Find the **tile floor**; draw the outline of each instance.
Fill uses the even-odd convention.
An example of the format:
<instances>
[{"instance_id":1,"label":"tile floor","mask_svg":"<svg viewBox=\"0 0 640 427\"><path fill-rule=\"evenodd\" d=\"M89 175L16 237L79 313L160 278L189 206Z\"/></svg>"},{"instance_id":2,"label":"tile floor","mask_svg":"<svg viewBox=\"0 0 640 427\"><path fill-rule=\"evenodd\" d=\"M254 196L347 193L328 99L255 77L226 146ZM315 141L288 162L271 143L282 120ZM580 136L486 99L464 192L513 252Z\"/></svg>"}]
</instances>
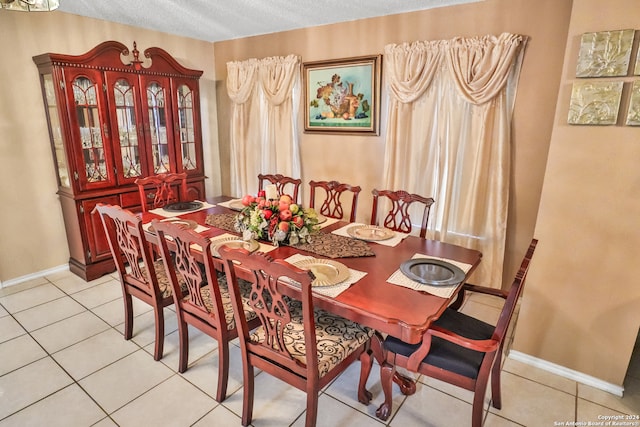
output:
<instances>
[{"instance_id":1,"label":"tile floor","mask_svg":"<svg viewBox=\"0 0 640 427\"><path fill-rule=\"evenodd\" d=\"M134 338L130 341L123 340L123 318L120 287L114 276L106 276L88 283L69 273L65 272L0 289L0 426L187 426L239 426L242 401L242 378L238 347L233 344L228 398L221 404L214 400L217 365L216 342L194 330L190 332L190 367L184 375L177 373L177 335L175 313L169 308L166 312L166 335L164 357L159 363L153 360L153 317L149 307L141 303L135 304ZM488 405L484 426L543 426L568 425L572 422L593 422L603 415L640 414L640 347L639 343L625 383L625 397L621 398L506 358L503 372L503 410L496 410ZM375 409L383 400L377 367L373 371L368 385L374 396L373 403L367 407L357 402L355 390L360 369L357 362L322 391L319 401L318 426L470 426L471 393L419 376L416 395L405 397L394 384L394 411L385 425L375 418ZM304 422L305 394L263 373L257 373L253 426L302 426ZM496 302L487 297L468 300L462 309L466 312L494 322L497 317Z\"/></svg>"}]
</instances>

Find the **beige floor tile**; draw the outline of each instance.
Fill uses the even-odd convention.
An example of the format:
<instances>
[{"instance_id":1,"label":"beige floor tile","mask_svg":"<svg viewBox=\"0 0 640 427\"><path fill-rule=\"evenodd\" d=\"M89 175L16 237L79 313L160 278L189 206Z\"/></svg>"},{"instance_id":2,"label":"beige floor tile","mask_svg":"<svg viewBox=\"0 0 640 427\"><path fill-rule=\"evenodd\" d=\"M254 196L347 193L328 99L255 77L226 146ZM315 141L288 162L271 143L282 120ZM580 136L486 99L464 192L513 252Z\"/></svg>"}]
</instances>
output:
<instances>
[{"instance_id":1,"label":"beige floor tile","mask_svg":"<svg viewBox=\"0 0 640 427\"><path fill-rule=\"evenodd\" d=\"M218 405L210 412L204 417L194 424L193 427L203 427L218 426L222 427L227 426L241 426L241 418L228 409L222 405Z\"/></svg>"},{"instance_id":2,"label":"beige floor tile","mask_svg":"<svg viewBox=\"0 0 640 427\"><path fill-rule=\"evenodd\" d=\"M9 314L0 304L0 318L7 316Z\"/></svg>"},{"instance_id":3,"label":"beige floor tile","mask_svg":"<svg viewBox=\"0 0 640 427\"><path fill-rule=\"evenodd\" d=\"M593 423L592 425L598 425L596 423L604 421L606 417L621 417L620 420L624 422L624 414L614 410L594 403L583 399L578 398L576 406L577 410L576 421L589 425L589 423Z\"/></svg>"},{"instance_id":4,"label":"beige floor tile","mask_svg":"<svg viewBox=\"0 0 640 427\"><path fill-rule=\"evenodd\" d=\"M575 413L575 396L504 371L502 377L502 409L498 410L490 406L489 411L509 420L528 426L541 426L552 425L556 421L563 419Z\"/></svg>"},{"instance_id":5,"label":"beige floor tile","mask_svg":"<svg viewBox=\"0 0 640 427\"><path fill-rule=\"evenodd\" d=\"M29 335L25 334L8 341L3 342L0 346L0 376L47 356L46 352ZM0 324L0 329L3 327Z\"/></svg>"},{"instance_id":6,"label":"beige floor tile","mask_svg":"<svg viewBox=\"0 0 640 427\"><path fill-rule=\"evenodd\" d=\"M217 341L194 327L188 325L189 343L189 351L188 366L193 364L199 359L214 350L217 352L218 345ZM173 370L177 372L179 360L179 332L176 330L165 335L164 348L164 355L162 359L163 363ZM173 329L174 322L166 322L170 318L176 318L175 313L165 311L165 322L169 323ZM145 351L152 355L154 351L155 342L152 342L144 347ZM165 324L165 332L167 327Z\"/></svg>"},{"instance_id":7,"label":"beige floor tile","mask_svg":"<svg viewBox=\"0 0 640 427\"><path fill-rule=\"evenodd\" d=\"M378 408L384 401L384 395L382 391L380 379L380 369L378 364L374 363L371 372L367 381L367 389L372 393L373 397L369 405L365 405L359 402L357 396L357 391L361 367L359 362L354 362L326 388L325 393L334 398L366 414L371 417L375 417L375 413ZM394 383L392 390L392 416L406 397L400 391L399 387Z\"/></svg>"},{"instance_id":8,"label":"beige floor tile","mask_svg":"<svg viewBox=\"0 0 640 427\"><path fill-rule=\"evenodd\" d=\"M145 425L159 427L188 426L200 419L219 403L205 394L179 376L173 376L145 393L114 413L112 417L117 424L122 427L130 426L137 427Z\"/></svg>"},{"instance_id":9,"label":"beige floor tile","mask_svg":"<svg viewBox=\"0 0 640 427\"><path fill-rule=\"evenodd\" d=\"M116 423L110 418L109 417L105 417L100 421L92 426L93 427L118 427Z\"/></svg>"},{"instance_id":10,"label":"beige floor tile","mask_svg":"<svg viewBox=\"0 0 640 427\"><path fill-rule=\"evenodd\" d=\"M617 411L626 414L640 414L640 380L628 376L624 383L625 388L623 397L619 397L610 393L582 384L578 384L578 397Z\"/></svg>"},{"instance_id":11,"label":"beige floor tile","mask_svg":"<svg viewBox=\"0 0 640 427\"><path fill-rule=\"evenodd\" d=\"M0 427L19 426L37 426L58 427L81 426L89 426L94 424L106 415L91 399L88 395L81 390L75 383L69 386L24 409L8 418L0 421Z\"/></svg>"},{"instance_id":12,"label":"beige floor tile","mask_svg":"<svg viewBox=\"0 0 640 427\"><path fill-rule=\"evenodd\" d=\"M47 282L47 283L41 285L17 292L8 295L0 298L0 303L9 313L16 313L27 309L65 296L65 294L53 285Z\"/></svg>"},{"instance_id":13,"label":"beige floor tile","mask_svg":"<svg viewBox=\"0 0 640 427\"><path fill-rule=\"evenodd\" d=\"M86 289L82 290L71 295L74 299L84 306L90 309L94 308L111 301L122 298L122 293L120 283L114 280L109 280Z\"/></svg>"},{"instance_id":14,"label":"beige floor tile","mask_svg":"<svg viewBox=\"0 0 640 427\"><path fill-rule=\"evenodd\" d=\"M468 292L468 297L465 302L472 301L497 308L501 310L504 304L505 299L495 296L484 294L472 292Z\"/></svg>"},{"instance_id":15,"label":"beige floor tile","mask_svg":"<svg viewBox=\"0 0 640 427\"><path fill-rule=\"evenodd\" d=\"M54 300L20 312L15 314L15 318L29 331L35 330L85 311L85 308L70 297L63 297Z\"/></svg>"},{"instance_id":16,"label":"beige floor tile","mask_svg":"<svg viewBox=\"0 0 640 427\"><path fill-rule=\"evenodd\" d=\"M303 392L264 372L255 377L254 390L255 388L252 425L256 427L269 426L274 426L278 427L291 425L306 408L306 394ZM224 405L230 410L238 415L242 414L243 387L225 400Z\"/></svg>"},{"instance_id":17,"label":"beige floor tile","mask_svg":"<svg viewBox=\"0 0 640 427\"><path fill-rule=\"evenodd\" d=\"M473 402L474 394L473 392L457 386L432 378L423 375L420 378L419 382L447 394L471 404ZM485 396L485 405L490 402L491 394L490 386L488 385Z\"/></svg>"},{"instance_id":18,"label":"beige floor tile","mask_svg":"<svg viewBox=\"0 0 640 427\"><path fill-rule=\"evenodd\" d=\"M0 343L11 340L19 336L26 334L25 330L13 317L9 316L4 317L0 318Z\"/></svg>"},{"instance_id":19,"label":"beige floor tile","mask_svg":"<svg viewBox=\"0 0 640 427\"><path fill-rule=\"evenodd\" d=\"M93 312L112 326L123 325L125 319L124 314L124 303L122 298L119 298L92 309ZM132 300L134 316L134 325L135 323L135 317L153 310L152 306L134 297ZM123 330L124 326L120 329Z\"/></svg>"},{"instance_id":20,"label":"beige floor tile","mask_svg":"<svg viewBox=\"0 0 640 427\"><path fill-rule=\"evenodd\" d=\"M468 403L434 389L418 383L415 395L408 396L391 420L390 426L404 427L421 426L467 426L471 425L471 405Z\"/></svg>"},{"instance_id":21,"label":"beige floor tile","mask_svg":"<svg viewBox=\"0 0 640 427\"><path fill-rule=\"evenodd\" d=\"M138 316L134 317L132 341L142 347L144 347L155 342L155 317L153 311L148 311ZM177 321L176 314L167 308L164 308L163 312L165 325L165 336L177 331ZM115 326L120 333L124 334L124 323Z\"/></svg>"},{"instance_id":22,"label":"beige floor tile","mask_svg":"<svg viewBox=\"0 0 640 427\"><path fill-rule=\"evenodd\" d=\"M104 283L112 279L110 276L106 275L96 279L88 282L78 276L73 274L69 274L55 279L49 278L51 282L67 294L71 295L78 292L95 286L99 284Z\"/></svg>"},{"instance_id":23,"label":"beige floor tile","mask_svg":"<svg viewBox=\"0 0 640 427\"><path fill-rule=\"evenodd\" d=\"M49 281L44 277L40 277L28 280L27 280L17 284L0 288L0 298L9 295L33 288L38 287L44 284L49 284Z\"/></svg>"},{"instance_id":24,"label":"beige floor tile","mask_svg":"<svg viewBox=\"0 0 640 427\"><path fill-rule=\"evenodd\" d=\"M138 351L82 379L79 383L96 401L102 407L110 414L174 374L171 370L161 363L154 361L152 357L142 350Z\"/></svg>"},{"instance_id":25,"label":"beige floor tile","mask_svg":"<svg viewBox=\"0 0 640 427\"><path fill-rule=\"evenodd\" d=\"M90 312L86 311L32 332L32 336L51 354L99 333L109 328L107 324L99 318Z\"/></svg>"},{"instance_id":26,"label":"beige floor tile","mask_svg":"<svg viewBox=\"0 0 640 427\"><path fill-rule=\"evenodd\" d=\"M216 350L207 354L190 364L186 372L181 375L190 382L198 387L210 396L215 398L218 384L218 377L219 361L217 348ZM230 346L229 351L230 366L229 367L229 377L227 383L227 397L240 390L243 384L241 353L239 348L234 346ZM177 359L174 363L168 365L171 369L177 370Z\"/></svg>"},{"instance_id":27,"label":"beige floor tile","mask_svg":"<svg viewBox=\"0 0 640 427\"><path fill-rule=\"evenodd\" d=\"M79 380L117 360L121 359L127 355L139 350L139 347L130 341L124 340L123 336L113 329L107 329L107 330L51 355L75 380Z\"/></svg>"},{"instance_id":28,"label":"beige floor tile","mask_svg":"<svg viewBox=\"0 0 640 427\"><path fill-rule=\"evenodd\" d=\"M522 424L519 424L501 417L497 415L492 413L488 413L484 422L483 427L515 427L522 426Z\"/></svg>"},{"instance_id":29,"label":"beige floor tile","mask_svg":"<svg viewBox=\"0 0 640 427\"><path fill-rule=\"evenodd\" d=\"M0 413L0 420L53 393L63 388L72 383L72 379L50 358L44 358L0 377L0 392L1 396Z\"/></svg>"},{"instance_id":30,"label":"beige floor tile","mask_svg":"<svg viewBox=\"0 0 640 427\"><path fill-rule=\"evenodd\" d=\"M476 302L475 300L470 300L465 302L464 306L462 307L460 311L470 316L483 321L492 325L496 324L500 314L500 309L496 308L492 306Z\"/></svg>"},{"instance_id":31,"label":"beige floor tile","mask_svg":"<svg viewBox=\"0 0 640 427\"><path fill-rule=\"evenodd\" d=\"M577 391L577 385L576 381L556 375L544 370L507 357L503 366L503 372L508 372L537 382L554 388L569 394L576 395Z\"/></svg>"},{"instance_id":32,"label":"beige floor tile","mask_svg":"<svg viewBox=\"0 0 640 427\"><path fill-rule=\"evenodd\" d=\"M360 427L381 426L385 425L381 421L364 414L357 410L325 394L319 396L318 406L317 427L330 427L339 426ZM305 423L306 411L301 414L292 427L304 427Z\"/></svg>"}]
</instances>

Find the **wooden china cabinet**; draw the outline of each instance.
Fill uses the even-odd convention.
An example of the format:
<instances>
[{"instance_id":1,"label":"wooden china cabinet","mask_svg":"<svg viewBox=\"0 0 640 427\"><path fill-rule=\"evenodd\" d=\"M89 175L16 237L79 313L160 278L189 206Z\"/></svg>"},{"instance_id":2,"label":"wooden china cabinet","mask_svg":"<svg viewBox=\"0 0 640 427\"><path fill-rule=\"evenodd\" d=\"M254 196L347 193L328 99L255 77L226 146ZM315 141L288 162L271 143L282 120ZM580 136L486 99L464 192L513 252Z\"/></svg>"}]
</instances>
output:
<instances>
[{"instance_id":1,"label":"wooden china cabinet","mask_svg":"<svg viewBox=\"0 0 640 427\"><path fill-rule=\"evenodd\" d=\"M134 182L137 178L167 172L186 172L188 176L188 194L179 197L204 200L205 196L199 94L199 79L203 72L182 67L167 51L154 47L144 50L146 61L140 60L135 41L131 54L126 46L116 41L106 41L81 56L48 53L32 57L39 71L58 183L58 188L70 252L70 270L86 280L92 280L115 269L99 216L91 213L98 202L116 204L134 211L142 210L139 194Z\"/></svg>"}]
</instances>

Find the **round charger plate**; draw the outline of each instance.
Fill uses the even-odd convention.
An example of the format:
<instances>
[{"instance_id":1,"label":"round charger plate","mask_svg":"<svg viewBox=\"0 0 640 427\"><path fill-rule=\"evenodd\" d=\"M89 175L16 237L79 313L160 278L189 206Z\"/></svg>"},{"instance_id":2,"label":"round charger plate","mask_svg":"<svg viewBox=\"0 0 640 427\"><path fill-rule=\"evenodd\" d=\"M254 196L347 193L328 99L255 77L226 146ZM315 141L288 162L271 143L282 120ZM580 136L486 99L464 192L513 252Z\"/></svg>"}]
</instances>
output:
<instances>
[{"instance_id":1,"label":"round charger plate","mask_svg":"<svg viewBox=\"0 0 640 427\"><path fill-rule=\"evenodd\" d=\"M440 260L424 258L415 258L402 263L400 267L401 272L409 278L420 283L435 286L451 286L458 285L464 280L466 275L464 271L458 267L450 263Z\"/></svg>"},{"instance_id":2,"label":"round charger plate","mask_svg":"<svg viewBox=\"0 0 640 427\"><path fill-rule=\"evenodd\" d=\"M251 240L247 241L243 240L239 237L223 237L225 238L213 239L211 240L212 244L211 253L216 257L220 257L218 250L220 247L225 246L235 249L241 248L246 250L250 252L254 252L260 247L259 243L255 240Z\"/></svg>"},{"instance_id":3,"label":"round charger plate","mask_svg":"<svg viewBox=\"0 0 640 427\"><path fill-rule=\"evenodd\" d=\"M394 231L382 227L371 225L357 225L355 226L349 227L346 231L351 237L362 240L369 241L379 241L386 240L391 238L395 235Z\"/></svg>"},{"instance_id":4,"label":"round charger plate","mask_svg":"<svg viewBox=\"0 0 640 427\"><path fill-rule=\"evenodd\" d=\"M333 260L325 259L309 258L292 263L297 267L306 270L312 271L315 277L312 286L317 287L324 287L336 285L342 282L348 278L350 274L348 267L341 263Z\"/></svg>"},{"instance_id":5,"label":"round charger plate","mask_svg":"<svg viewBox=\"0 0 640 427\"><path fill-rule=\"evenodd\" d=\"M184 228L193 230L197 228L198 225L196 221L178 218L171 218L159 222L170 222L173 224L179 224L184 226ZM149 225L149 231L155 233L155 231L153 225Z\"/></svg>"},{"instance_id":6,"label":"round charger plate","mask_svg":"<svg viewBox=\"0 0 640 427\"><path fill-rule=\"evenodd\" d=\"M229 208L233 210L240 211L244 209L245 207L242 203L242 201L238 199L239 200L233 200L228 204Z\"/></svg>"},{"instance_id":7,"label":"round charger plate","mask_svg":"<svg viewBox=\"0 0 640 427\"><path fill-rule=\"evenodd\" d=\"M203 207L203 203L198 201L192 201L190 202L178 202L169 204L163 207L164 210L170 212L185 212L197 210Z\"/></svg>"}]
</instances>

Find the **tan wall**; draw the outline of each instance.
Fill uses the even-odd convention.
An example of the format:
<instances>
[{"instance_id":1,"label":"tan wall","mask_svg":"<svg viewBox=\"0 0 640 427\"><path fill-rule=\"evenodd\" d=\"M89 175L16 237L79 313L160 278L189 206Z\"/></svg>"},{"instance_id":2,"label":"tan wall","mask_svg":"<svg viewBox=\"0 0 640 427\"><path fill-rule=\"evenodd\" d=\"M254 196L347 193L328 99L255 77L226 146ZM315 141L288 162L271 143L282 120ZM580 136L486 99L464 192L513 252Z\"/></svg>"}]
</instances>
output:
<instances>
[{"instance_id":1,"label":"tan wall","mask_svg":"<svg viewBox=\"0 0 640 427\"><path fill-rule=\"evenodd\" d=\"M448 39L457 36L478 36L508 32L530 36L522 69L514 119L512 193L510 206L505 274L506 280L511 281L533 234L549 144L571 6L569 1L546 0L533 2L529 0L488 0L483 2L292 31L269 35L215 43L220 142L223 177L223 191L229 192L229 101L226 90L226 62L234 60L293 54L301 55L302 62L382 53L386 44L426 40ZM363 187L358 212L358 221L369 221L372 189L381 187L384 146L386 95L383 90L382 129L380 137L301 134L302 177L306 187L309 180L334 179ZM309 202L306 191L303 200Z\"/></svg>"},{"instance_id":2,"label":"tan wall","mask_svg":"<svg viewBox=\"0 0 640 427\"><path fill-rule=\"evenodd\" d=\"M173 55L184 66L204 71L200 84L202 97L203 137L205 142L206 174L210 177L207 192L220 194L217 137L213 44L59 12L45 13L4 12L0 13L0 62L0 204L0 281L12 280L36 272L67 264L69 256L60 206L58 201L56 182L37 69L31 57L46 52L82 54L105 40L117 40L131 48L134 40L140 51L153 46L161 47Z\"/></svg>"},{"instance_id":3,"label":"tan wall","mask_svg":"<svg viewBox=\"0 0 640 427\"><path fill-rule=\"evenodd\" d=\"M566 123L572 83L576 81L575 72L581 34L587 32L626 29L640 30L640 4L635 0L608 1L605 8L600 0L582 0L574 2L568 37L547 168L535 234L540 240L529 277L514 343L515 350L594 376L616 385L622 385L640 323L640 264L638 258L640 243L640 167L640 129L622 125L610 126L571 126ZM614 80L632 81L639 79L628 77Z\"/></svg>"}]
</instances>

